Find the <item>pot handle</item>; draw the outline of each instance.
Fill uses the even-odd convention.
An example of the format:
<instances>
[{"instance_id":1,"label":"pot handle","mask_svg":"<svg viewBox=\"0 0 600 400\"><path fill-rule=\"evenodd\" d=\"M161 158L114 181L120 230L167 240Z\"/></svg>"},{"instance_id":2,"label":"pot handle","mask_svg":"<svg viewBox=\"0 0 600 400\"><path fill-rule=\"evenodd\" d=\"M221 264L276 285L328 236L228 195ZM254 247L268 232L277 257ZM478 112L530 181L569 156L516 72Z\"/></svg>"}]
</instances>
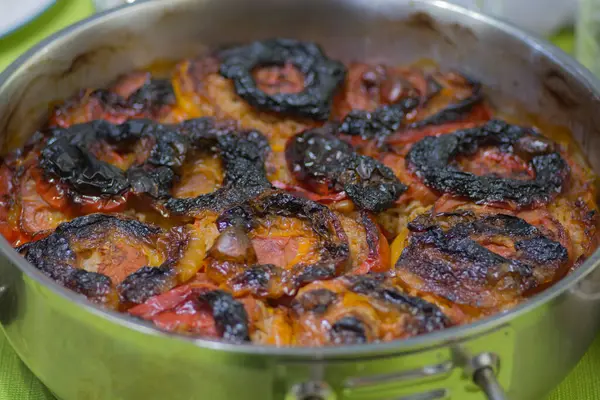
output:
<instances>
[{"instance_id":1,"label":"pot handle","mask_svg":"<svg viewBox=\"0 0 600 400\"><path fill-rule=\"evenodd\" d=\"M487 397L488 400L509 400L504 390L499 383L494 372L492 368L488 366L475 370L473 377L474 382L481 388Z\"/></svg>"}]
</instances>

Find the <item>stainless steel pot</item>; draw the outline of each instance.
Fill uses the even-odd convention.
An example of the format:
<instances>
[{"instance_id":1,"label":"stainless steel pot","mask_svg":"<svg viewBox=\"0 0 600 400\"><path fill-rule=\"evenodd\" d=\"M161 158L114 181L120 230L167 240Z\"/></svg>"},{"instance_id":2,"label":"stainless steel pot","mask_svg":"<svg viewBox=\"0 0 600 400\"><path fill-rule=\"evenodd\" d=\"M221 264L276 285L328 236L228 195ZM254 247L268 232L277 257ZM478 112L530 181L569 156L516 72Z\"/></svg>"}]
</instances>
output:
<instances>
[{"instance_id":1,"label":"stainless steel pot","mask_svg":"<svg viewBox=\"0 0 600 400\"><path fill-rule=\"evenodd\" d=\"M508 313L473 324L399 342L335 348L275 348L190 339L164 333L120 315L93 306L84 299L56 285L30 266L3 239L0 244L0 321L13 347L31 370L61 399L331 399L358 400L379 399L428 400L450 398L464 400L484 398L482 387L492 399L503 399L502 387L509 399L539 399L560 382L583 354L600 329L600 269L600 252L596 252L584 265L560 283ZM120 74L159 60L177 59L199 53L208 46L275 36L285 36L318 41L334 56L344 59L366 59L405 63L425 57L437 60L444 67L458 67L484 82L495 93L518 99L530 111L540 113L553 123L570 127L597 171L600 172L600 85L587 71L557 49L501 22L437 1L395 0L175 0L168 2L143 2L93 17L55 35L24 55L0 76L0 144L4 150L21 144L42 122L50 102L70 96L77 88L104 85ZM502 106L502 96L495 95L494 100Z\"/></svg>"}]
</instances>

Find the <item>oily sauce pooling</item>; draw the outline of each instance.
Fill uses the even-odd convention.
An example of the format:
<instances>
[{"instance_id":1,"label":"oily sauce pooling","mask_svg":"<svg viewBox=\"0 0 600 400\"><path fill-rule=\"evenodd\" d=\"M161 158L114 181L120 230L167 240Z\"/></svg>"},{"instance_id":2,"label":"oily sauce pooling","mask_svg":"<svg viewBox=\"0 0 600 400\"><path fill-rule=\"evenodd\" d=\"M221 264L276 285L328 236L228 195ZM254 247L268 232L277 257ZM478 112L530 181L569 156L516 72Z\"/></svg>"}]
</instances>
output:
<instances>
[{"instance_id":1,"label":"oily sauce pooling","mask_svg":"<svg viewBox=\"0 0 600 400\"><path fill-rule=\"evenodd\" d=\"M122 77L107 89L87 89L53 109L47 124L22 148L6 156L0 167L0 233L36 268L60 284L98 304L152 323L160 329L201 337L284 346L319 346L358 344L406 338L462 324L509 309L564 277L595 250L597 218L595 176L568 142L534 126L515 125L500 119L487 103L480 83L455 71L361 63L344 64L329 57L317 44L288 39L271 39L221 50L197 59L184 60L174 67L171 79L161 79L141 70Z\"/></svg>"}]
</instances>

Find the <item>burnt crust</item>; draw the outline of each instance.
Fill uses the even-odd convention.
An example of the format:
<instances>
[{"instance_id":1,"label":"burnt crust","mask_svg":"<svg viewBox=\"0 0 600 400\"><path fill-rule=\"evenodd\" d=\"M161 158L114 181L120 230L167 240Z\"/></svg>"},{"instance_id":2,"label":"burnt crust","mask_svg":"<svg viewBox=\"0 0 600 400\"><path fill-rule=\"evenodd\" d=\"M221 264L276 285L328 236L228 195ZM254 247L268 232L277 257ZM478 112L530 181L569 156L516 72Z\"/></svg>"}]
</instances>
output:
<instances>
[{"instance_id":1,"label":"burnt crust","mask_svg":"<svg viewBox=\"0 0 600 400\"><path fill-rule=\"evenodd\" d=\"M286 158L289 168L299 182L316 192L339 192L343 190L358 208L366 210L378 212L390 207L407 188L394 174L392 170L373 158L356 153L350 145L336 137L325 128L305 131L291 138L286 147Z\"/></svg>"},{"instance_id":2,"label":"burnt crust","mask_svg":"<svg viewBox=\"0 0 600 400\"><path fill-rule=\"evenodd\" d=\"M309 337L314 338L318 331L323 336L324 344L343 345L355 344L388 340L394 337L408 337L443 329L452 325L451 320L436 306L422 299L408 295L393 285L380 273L358 276L345 276L324 284L319 288L305 291L294 298L291 304L292 318L298 322L297 329L315 331ZM387 315L395 315L394 320L399 324L396 331L381 333L379 325L380 321L372 316L379 311Z\"/></svg>"},{"instance_id":3,"label":"burnt crust","mask_svg":"<svg viewBox=\"0 0 600 400\"><path fill-rule=\"evenodd\" d=\"M229 293L219 290L204 292L199 297L200 302L207 304L211 311L220 335L225 340L231 342L238 343L250 341L248 321L248 316L243 304L232 297Z\"/></svg>"},{"instance_id":4,"label":"burnt crust","mask_svg":"<svg viewBox=\"0 0 600 400\"><path fill-rule=\"evenodd\" d=\"M287 114L319 120L326 120L330 113L334 94L345 78L345 68L342 63L327 58L320 47L314 43L288 39L270 39L262 41L257 41L247 45L223 50L218 53L221 63L219 71L222 76L233 80L236 93L250 104L261 110ZM304 89L299 93L282 93L268 94L258 88L252 74L253 69L263 66L277 65L281 66L287 63L292 64L304 75Z\"/></svg>"},{"instance_id":5,"label":"burnt crust","mask_svg":"<svg viewBox=\"0 0 600 400\"><path fill-rule=\"evenodd\" d=\"M178 125L163 125L147 120L131 120L117 126L105 121L95 121L66 128L52 129L52 136L41 151L40 165L49 179L58 178L69 187L71 198L84 195L103 197L122 194L129 190L138 195L146 195L165 204L162 208L175 215L190 215L206 209L219 211L256 196L271 186L266 177L264 161L270 149L267 139L257 131L236 132L230 124L216 122L211 117L185 121ZM177 176L177 168L181 167L190 151L196 149L211 149L220 155L225 166L225 178L222 187L214 192L194 198L179 199L171 197L170 191ZM89 149L100 141L125 148L131 148L132 144L143 139L149 140L152 144L148 157L140 164L134 165L124 171L106 162L97 159Z\"/></svg>"},{"instance_id":6,"label":"burnt crust","mask_svg":"<svg viewBox=\"0 0 600 400\"><path fill-rule=\"evenodd\" d=\"M380 274L372 274L363 276L348 276L343 278L349 290L355 293L362 294L395 306L412 315L416 318L417 322L416 326L418 331L412 334L420 334L437 330L450 326L451 322L448 318L437 306L418 297L412 296L402 292L385 280L384 276Z\"/></svg>"},{"instance_id":7,"label":"burnt crust","mask_svg":"<svg viewBox=\"0 0 600 400\"><path fill-rule=\"evenodd\" d=\"M511 202L520 207L530 206L548 203L555 195L561 192L569 174L568 164L556 150L556 145L531 129L513 125L495 119L480 127L462 130L436 137L427 137L416 143L411 149L407 157L407 164L426 185L438 191L465 197L473 201L488 203ZM531 165L535 173L535 178L530 180L520 180L489 176L478 176L472 173L460 171L450 163L456 156L473 154L482 146L498 146L501 151L518 155Z\"/></svg>"},{"instance_id":8,"label":"burnt crust","mask_svg":"<svg viewBox=\"0 0 600 400\"><path fill-rule=\"evenodd\" d=\"M482 103L484 99L483 90L481 83L463 74L459 74L466 82L473 92L466 98L451 104L434 114L417 121L411 123L407 125L407 129L417 129L435 125L441 125L462 120L475 106ZM428 92L424 104L424 106L436 95L441 91L442 87L435 77L430 75L427 79Z\"/></svg>"},{"instance_id":9,"label":"burnt crust","mask_svg":"<svg viewBox=\"0 0 600 400\"><path fill-rule=\"evenodd\" d=\"M396 265L396 273L402 280L414 276L420 281L420 291L430 292L459 304L485 308L502 306L497 302L510 302L523 296L541 286L549 284L565 273L565 266L568 261L568 251L559 243L545 236L534 226L517 217L502 214L476 215L469 211L436 214L422 214L409 224L410 234L407 245ZM514 244L514 254L510 259L490 250L480 243L501 243L506 247L506 240Z\"/></svg>"},{"instance_id":10,"label":"burnt crust","mask_svg":"<svg viewBox=\"0 0 600 400\"><path fill-rule=\"evenodd\" d=\"M198 143L204 143L213 147L221 157L225 168L225 174L222 187L213 192L193 198L185 198L181 199L171 198L165 203L165 208L173 215L192 215L205 210L222 211L244 202L259 195L272 187L266 176L264 161L270 149L267 139L260 133L256 131L248 131L237 134L214 134L210 131L206 131L205 135L193 139Z\"/></svg>"},{"instance_id":11,"label":"burnt crust","mask_svg":"<svg viewBox=\"0 0 600 400\"><path fill-rule=\"evenodd\" d=\"M339 129L339 133L354 136L358 136L365 140L369 140L376 139L381 140L398 130L403 122L405 115L419 105L419 99L414 97L404 98L397 104L381 106L372 112L361 110L353 110L343 119Z\"/></svg>"},{"instance_id":12,"label":"burnt crust","mask_svg":"<svg viewBox=\"0 0 600 400\"><path fill-rule=\"evenodd\" d=\"M126 277L122 282L117 285L117 290L119 294L120 301L125 304L142 304L151 297L165 292L175 286L175 270L169 265L157 267L145 266Z\"/></svg>"},{"instance_id":13,"label":"burnt crust","mask_svg":"<svg viewBox=\"0 0 600 400\"><path fill-rule=\"evenodd\" d=\"M228 210L219 216L217 220L217 225L222 232L233 227L249 232L258 222L260 218L271 216L295 217L307 221L320 240L320 256L319 261L313 264L296 264L290 269L284 269L270 264L264 265L230 265L229 269L235 271L227 282L235 293L250 292L258 296L274 298L295 293L298 288L313 281L331 279L346 272L348 266L350 251L348 240L339 220L331 210L321 204L283 192L270 192L251 200L244 204Z\"/></svg>"},{"instance_id":14,"label":"burnt crust","mask_svg":"<svg viewBox=\"0 0 600 400\"><path fill-rule=\"evenodd\" d=\"M107 275L88 271L77 267L77 254L73 248L76 243L83 244L85 250L93 250L98 242L102 242L107 234L116 231L123 237L131 237L142 243L151 243L156 241L163 232L160 228L131 219L127 219L112 215L98 214L90 214L59 225L53 233L43 239L25 244L17 249L33 266L58 283L76 292L84 295L94 302L103 303L116 300L117 293L123 303L141 304L150 297L175 286L174 271L172 265L174 260L167 257L164 265L157 267L145 266L126 277L124 281L116 286ZM174 246L181 245L173 242Z\"/></svg>"}]
</instances>

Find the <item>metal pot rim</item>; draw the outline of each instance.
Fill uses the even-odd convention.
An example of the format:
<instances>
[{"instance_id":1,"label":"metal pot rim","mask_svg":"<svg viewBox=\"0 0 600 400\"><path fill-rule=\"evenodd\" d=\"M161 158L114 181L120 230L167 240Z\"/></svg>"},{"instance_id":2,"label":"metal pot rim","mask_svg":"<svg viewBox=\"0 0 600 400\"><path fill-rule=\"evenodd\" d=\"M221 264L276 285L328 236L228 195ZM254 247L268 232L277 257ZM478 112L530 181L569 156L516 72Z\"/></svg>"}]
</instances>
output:
<instances>
[{"instance_id":1,"label":"metal pot rim","mask_svg":"<svg viewBox=\"0 0 600 400\"><path fill-rule=\"evenodd\" d=\"M75 303L85 311L116 324L146 334L184 341L200 347L240 354L257 355L274 355L284 357L315 359L368 355L411 352L417 349L427 348L477 335L496 328L550 301L571 288L593 271L600 263L600 248L595 251L579 268L550 288L534 296L511 310L467 325L454 327L421 336L388 342L351 346L329 347L282 347L248 344L231 344L215 340L189 338L182 335L162 331L147 323L141 322L126 314L107 310L90 302L85 298L59 285L36 269L15 251L3 237L0 241L0 252L31 279L48 288L55 294L67 300ZM432 9L444 9L456 14L461 14L473 20L490 26L525 43L561 66L563 70L587 86L595 96L600 97L600 82L585 68L561 50L543 39L536 38L509 23L454 5L442 0L407 0ZM159 2L143 0L130 5L125 5L93 15L51 35L27 51L0 73L0 95L8 81L35 59L37 54L45 52L47 46L62 38L76 35L94 25L102 23L116 14L134 14L143 7L165 7ZM382 0L393 6L392 0Z\"/></svg>"}]
</instances>

